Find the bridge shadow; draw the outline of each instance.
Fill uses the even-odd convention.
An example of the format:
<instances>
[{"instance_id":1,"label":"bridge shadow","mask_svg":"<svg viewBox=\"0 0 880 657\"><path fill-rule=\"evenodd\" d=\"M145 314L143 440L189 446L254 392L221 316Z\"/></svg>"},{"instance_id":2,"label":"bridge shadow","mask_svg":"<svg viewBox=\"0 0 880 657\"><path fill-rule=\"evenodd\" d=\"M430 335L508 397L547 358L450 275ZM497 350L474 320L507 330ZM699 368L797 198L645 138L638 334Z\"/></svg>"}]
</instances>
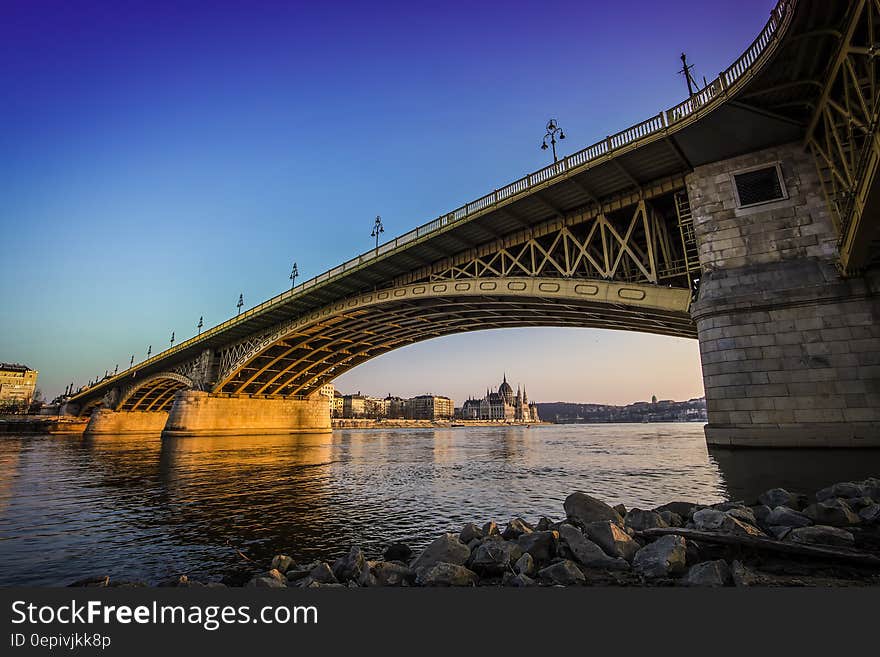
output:
<instances>
[{"instance_id":1,"label":"bridge shadow","mask_svg":"<svg viewBox=\"0 0 880 657\"><path fill-rule=\"evenodd\" d=\"M709 457L719 468L728 499L743 500L752 504L762 492L775 487L782 487L792 492L810 494L835 482L857 480L880 475L880 449L734 449L709 447Z\"/></svg>"}]
</instances>

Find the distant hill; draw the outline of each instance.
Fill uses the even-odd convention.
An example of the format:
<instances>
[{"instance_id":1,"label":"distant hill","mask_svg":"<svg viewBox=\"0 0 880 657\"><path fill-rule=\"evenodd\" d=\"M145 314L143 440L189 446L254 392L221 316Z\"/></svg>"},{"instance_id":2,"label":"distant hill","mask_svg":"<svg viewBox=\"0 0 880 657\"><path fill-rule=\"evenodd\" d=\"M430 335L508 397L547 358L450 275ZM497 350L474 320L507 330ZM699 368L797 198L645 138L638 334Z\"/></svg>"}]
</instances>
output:
<instances>
[{"instance_id":1,"label":"distant hill","mask_svg":"<svg viewBox=\"0 0 880 657\"><path fill-rule=\"evenodd\" d=\"M693 421L707 421L705 397L685 401L662 400L655 403L649 402L638 402L624 406L562 402L537 403L540 418L544 421L562 423L658 422Z\"/></svg>"}]
</instances>

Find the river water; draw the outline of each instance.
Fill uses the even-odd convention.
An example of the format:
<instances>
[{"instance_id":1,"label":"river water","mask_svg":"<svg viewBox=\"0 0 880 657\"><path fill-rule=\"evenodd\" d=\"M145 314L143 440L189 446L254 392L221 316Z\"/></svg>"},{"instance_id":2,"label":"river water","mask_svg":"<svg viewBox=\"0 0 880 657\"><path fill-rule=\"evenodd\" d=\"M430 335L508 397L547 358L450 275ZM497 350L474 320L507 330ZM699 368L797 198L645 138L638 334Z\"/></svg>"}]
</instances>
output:
<instances>
[{"instance_id":1,"label":"river water","mask_svg":"<svg viewBox=\"0 0 880 657\"><path fill-rule=\"evenodd\" d=\"M0 585L64 585L92 575L157 583L185 574L197 579L215 580L251 567L243 556L263 563L279 552L301 559L332 558L358 544L371 558L391 541L402 540L417 548L447 530L458 531L465 522L506 521L518 515L534 522L543 515L561 519L563 498L578 489L610 502L648 508L673 500L705 502L754 498L763 490L778 485L806 493L834 482L880 475L880 451L707 450L700 424L625 424L431 429L342 430L323 435L165 439L154 436L120 437L0 436Z\"/></svg>"}]
</instances>

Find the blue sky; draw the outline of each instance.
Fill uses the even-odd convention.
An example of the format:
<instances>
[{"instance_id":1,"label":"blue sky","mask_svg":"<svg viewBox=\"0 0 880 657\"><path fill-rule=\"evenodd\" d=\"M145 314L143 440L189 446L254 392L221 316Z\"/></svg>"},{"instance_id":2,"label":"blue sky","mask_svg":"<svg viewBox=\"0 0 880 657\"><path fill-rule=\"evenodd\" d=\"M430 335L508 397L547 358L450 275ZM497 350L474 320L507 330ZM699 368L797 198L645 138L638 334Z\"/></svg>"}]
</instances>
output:
<instances>
[{"instance_id":1,"label":"blue sky","mask_svg":"<svg viewBox=\"0 0 880 657\"><path fill-rule=\"evenodd\" d=\"M372 221L380 213L390 238L546 164L548 154L538 149L547 119L555 116L567 134L562 153L572 152L676 103L686 95L678 55L686 50L699 76L714 77L743 51L766 22L773 0L636 2L374 3L226 2L62 2L5 0L0 9L0 229L0 294L0 361L24 362L41 371L39 385L49 397L128 361L167 346L172 330L179 341L194 334L200 315L210 327L234 314L239 292L250 307L286 288L294 259L304 280L369 248ZM336 381L341 390L408 395L431 391L460 399L498 383L502 372L527 384L532 399L623 403L648 397L685 398L703 394L696 341L596 330L522 329L453 336L402 349L360 366Z\"/></svg>"}]
</instances>

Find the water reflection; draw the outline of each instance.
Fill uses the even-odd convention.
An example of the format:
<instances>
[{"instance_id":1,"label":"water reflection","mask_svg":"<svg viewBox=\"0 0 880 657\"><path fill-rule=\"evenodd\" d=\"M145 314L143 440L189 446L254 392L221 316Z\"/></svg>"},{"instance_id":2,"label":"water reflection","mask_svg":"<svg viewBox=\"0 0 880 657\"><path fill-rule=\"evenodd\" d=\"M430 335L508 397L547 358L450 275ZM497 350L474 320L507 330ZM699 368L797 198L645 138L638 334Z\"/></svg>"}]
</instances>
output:
<instances>
[{"instance_id":1,"label":"water reflection","mask_svg":"<svg viewBox=\"0 0 880 657\"><path fill-rule=\"evenodd\" d=\"M331 558L356 543L375 555L391 540L405 540L417 547L446 529L458 529L464 522L505 521L514 516L560 518L565 495L582 489L610 502L648 508L675 498L711 502L727 498L749 498L776 484L797 490L814 489L832 481L877 474L880 451L856 454L852 452L707 451L701 426L693 424L644 424L490 428L346 430L330 434L275 437L252 436L161 440L158 436L94 437L37 436L0 438L0 584L58 585L91 575L156 582L183 573L199 578L216 577L248 565L239 553L262 562L281 551L300 559Z\"/></svg>"}]
</instances>

